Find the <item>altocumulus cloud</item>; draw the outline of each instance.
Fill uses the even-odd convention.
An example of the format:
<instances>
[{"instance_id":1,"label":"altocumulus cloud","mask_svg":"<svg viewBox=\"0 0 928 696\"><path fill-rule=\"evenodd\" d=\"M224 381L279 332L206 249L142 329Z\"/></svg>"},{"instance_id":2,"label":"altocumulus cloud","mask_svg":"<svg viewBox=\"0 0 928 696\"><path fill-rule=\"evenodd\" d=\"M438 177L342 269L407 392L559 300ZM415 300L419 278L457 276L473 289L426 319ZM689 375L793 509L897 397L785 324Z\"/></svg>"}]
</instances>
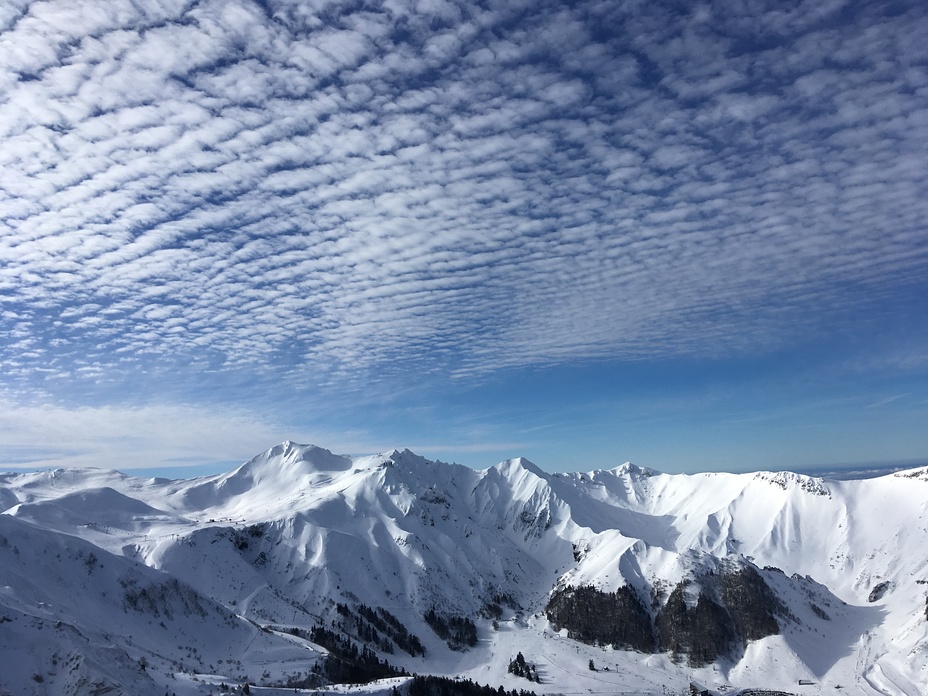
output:
<instances>
[{"instance_id":1,"label":"altocumulus cloud","mask_svg":"<svg viewBox=\"0 0 928 696\"><path fill-rule=\"evenodd\" d=\"M919 284L928 272L928 67L923 46L928 30L928 4L905 1L886 8L863 2L738 3L573 3L331 2L8 0L0 10L0 357L7 394L76 395L97 390L173 391L182 396L223 382L301 389L418 374L487 375L496 370L596 358L736 354L795 340L823 322L858 321L862 308Z\"/></svg>"}]
</instances>

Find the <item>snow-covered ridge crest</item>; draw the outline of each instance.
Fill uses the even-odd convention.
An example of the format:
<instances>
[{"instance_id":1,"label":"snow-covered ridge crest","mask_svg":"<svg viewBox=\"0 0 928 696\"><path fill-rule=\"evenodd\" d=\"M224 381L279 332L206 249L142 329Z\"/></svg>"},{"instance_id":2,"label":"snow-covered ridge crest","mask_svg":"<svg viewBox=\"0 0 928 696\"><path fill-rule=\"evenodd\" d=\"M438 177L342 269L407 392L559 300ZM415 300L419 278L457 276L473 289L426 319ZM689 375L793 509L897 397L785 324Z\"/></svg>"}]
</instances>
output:
<instances>
[{"instance_id":1,"label":"snow-covered ridge crest","mask_svg":"<svg viewBox=\"0 0 928 696\"><path fill-rule=\"evenodd\" d=\"M611 470L610 471L617 476L632 476L649 477L659 475L661 472L651 468L639 466L631 462L626 462Z\"/></svg>"},{"instance_id":2,"label":"snow-covered ridge crest","mask_svg":"<svg viewBox=\"0 0 928 696\"><path fill-rule=\"evenodd\" d=\"M327 449L313 445L302 445L287 440L280 444L253 458L237 469L235 473L251 475L256 481L265 476L277 477L284 475L299 475L324 471L344 471L352 467L353 461L350 456L334 454Z\"/></svg>"},{"instance_id":3,"label":"snow-covered ridge crest","mask_svg":"<svg viewBox=\"0 0 928 696\"><path fill-rule=\"evenodd\" d=\"M785 490L797 487L801 490L815 495L830 496L830 491L825 480L821 478L808 476L786 471L780 471L778 472L760 472L756 474L757 479L766 481Z\"/></svg>"},{"instance_id":4,"label":"snow-covered ridge crest","mask_svg":"<svg viewBox=\"0 0 928 696\"><path fill-rule=\"evenodd\" d=\"M928 467L920 467L918 468L897 472L892 475L898 478L916 479L928 482Z\"/></svg>"},{"instance_id":5,"label":"snow-covered ridge crest","mask_svg":"<svg viewBox=\"0 0 928 696\"><path fill-rule=\"evenodd\" d=\"M549 675L572 654L603 660L602 650L565 637L613 645L624 674L637 674L634 691L657 694L662 683L649 688L647 674L659 669L663 684L687 679L691 669L721 683L788 687L799 676L822 684L886 682L884 674L922 694L928 672L928 623L925 619L928 553L912 529L928 508L928 486L912 485L925 469L862 481L832 481L787 473L671 475L632 465L575 474L551 474L525 459L512 459L479 470L429 460L404 449L360 457L335 454L320 447L283 442L223 475L185 481L143 480L110 472L72 471L49 476L0 474L0 511L37 533L81 538L108 567L119 565L106 554L150 567L224 608L272 630L342 622L339 612L381 607L424 641L430 659L384 655L416 672L436 663L448 674L474 674L487 681L486 666L510 689L504 657L510 643L549 661ZM430 610L435 616L474 620L479 641L468 658L456 656L423 618ZM3 586L18 588L16 556L8 554L9 566L0 568L0 617L42 613L20 590L4 595ZM624 616L636 631L610 634L608 625L575 623L578 610L595 617ZM194 596L152 579L175 602ZM694 626L711 625L717 634L707 642ZM566 690L554 677L542 691ZM699 611L715 618L707 625L696 621ZM666 657L673 651L687 658L678 664ZM544 639L559 629L563 644ZM744 683L761 669L762 681Z\"/></svg>"}]
</instances>

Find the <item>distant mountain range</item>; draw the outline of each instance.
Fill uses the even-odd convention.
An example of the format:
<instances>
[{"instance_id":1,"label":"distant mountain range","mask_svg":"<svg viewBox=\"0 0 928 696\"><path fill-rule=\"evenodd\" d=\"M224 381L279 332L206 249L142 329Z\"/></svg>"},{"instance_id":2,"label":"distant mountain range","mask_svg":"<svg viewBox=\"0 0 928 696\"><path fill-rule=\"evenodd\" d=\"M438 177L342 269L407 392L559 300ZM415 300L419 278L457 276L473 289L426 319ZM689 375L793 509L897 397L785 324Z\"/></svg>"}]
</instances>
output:
<instances>
[{"instance_id":1,"label":"distant mountain range","mask_svg":"<svg viewBox=\"0 0 928 696\"><path fill-rule=\"evenodd\" d=\"M262 687L338 690L333 682L376 680L368 691L408 688L405 673L434 674L538 693L688 693L690 682L717 693L761 687L802 694L928 694L928 469L919 468L865 480L838 481L787 473L669 475L627 464L604 472L550 474L521 458L481 470L427 460L406 450L365 457L339 456L321 448L284 442L224 475L185 480L143 479L93 468L0 476L0 694L204 694L247 683Z\"/></svg>"}]
</instances>

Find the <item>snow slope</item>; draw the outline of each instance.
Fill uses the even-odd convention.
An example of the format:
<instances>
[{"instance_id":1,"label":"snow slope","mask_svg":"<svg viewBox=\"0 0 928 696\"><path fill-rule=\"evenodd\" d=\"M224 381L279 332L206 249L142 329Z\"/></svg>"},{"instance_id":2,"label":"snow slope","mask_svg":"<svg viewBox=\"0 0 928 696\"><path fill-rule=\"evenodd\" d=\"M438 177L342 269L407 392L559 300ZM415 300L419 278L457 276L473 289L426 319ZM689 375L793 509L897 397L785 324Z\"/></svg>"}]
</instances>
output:
<instances>
[{"instance_id":1,"label":"snow slope","mask_svg":"<svg viewBox=\"0 0 928 696\"><path fill-rule=\"evenodd\" d=\"M550 474L520 458L479 471L424 459L406 450L353 458L286 441L224 475L187 480L140 479L92 469L0 476L0 633L0 664L17 666L0 672L0 693L79 693L76 683L47 668L51 658L81 660L81 681L132 685L135 693L208 693L217 680L280 683L285 674L306 673L325 651L284 631L339 621L338 606L383 608L421 639L426 655L380 654L411 672L466 676L480 682L551 693L657 693L685 689L691 679L718 690L763 686L797 693L928 694L928 551L923 530L928 498L928 470L918 469L869 480L830 481L786 473L668 475L630 465L580 474ZM668 653L647 654L579 643L553 627L543 611L554 588L592 586L609 593L628 586L655 619L675 586L686 580L687 607L723 573L745 567L755 569L781 602L780 630L706 666L694 667ZM428 610L474 620L479 642L470 650L451 650L423 619ZM543 679L537 685L507 673L508 662L521 651Z\"/></svg>"}]
</instances>

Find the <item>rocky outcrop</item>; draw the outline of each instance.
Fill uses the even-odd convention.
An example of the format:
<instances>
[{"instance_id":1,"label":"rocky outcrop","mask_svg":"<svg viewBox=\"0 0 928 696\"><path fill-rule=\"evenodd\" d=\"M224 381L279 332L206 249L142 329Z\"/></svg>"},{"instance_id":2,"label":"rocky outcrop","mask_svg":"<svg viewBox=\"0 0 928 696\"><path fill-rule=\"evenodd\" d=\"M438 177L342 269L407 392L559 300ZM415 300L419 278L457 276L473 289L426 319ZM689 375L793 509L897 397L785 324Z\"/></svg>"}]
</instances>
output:
<instances>
[{"instance_id":1,"label":"rocky outcrop","mask_svg":"<svg viewBox=\"0 0 928 696\"><path fill-rule=\"evenodd\" d=\"M553 592L546 608L547 616L557 629L566 628L570 637L584 642L648 652L661 651L687 658L692 666L708 664L722 657L739 658L747 643L780 632L777 616L786 615L786 609L754 567L749 565L734 565L725 569L680 582L670 593L663 605L654 606L655 614L650 613L632 588L626 586L611 594L589 586L560 588Z\"/></svg>"},{"instance_id":2,"label":"rocky outcrop","mask_svg":"<svg viewBox=\"0 0 928 696\"><path fill-rule=\"evenodd\" d=\"M722 600L732 619L736 633L743 643L779 633L779 624L776 617L784 615L787 610L753 566L743 566L736 570L731 570L720 575Z\"/></svg>"},{"instance_id":3,"label":"rocky outcrop","mask_svg":"<svg viewBox=\"0 0 928 696\"><path fill-rule=\"evenodd\" d=\"M873 603L879 601L891 587L891 583L887 581L879 583L872 588L868 598L868 602Z\"/></svg>"},{"instance_id":4,"label":"rocky outcrop","mask_svg":"<svg viewBox=\"0 0 928 696\"><path fill-rule=\"evenodd\" d=\"M695 604L688 606L685 596L689 583L685 581L677 585L657 617L656 626L661 651L668 651L676 655L687 655L692 665L701 665L713 662L720 656L729 654L735 641L735 633L734 624L728 612L704 592L699 591Z\"/></svg>"},{"instance_id":5,"label":"rocky outcrop","mask_svg":"<svg viewBox=\"0 0 928 696\"><path fill-rule=\"evenodd\" d=\"M559 588L551 596L546 609L547 616L557 629L566 628L570 637L583 642L637 650L643 652L654 652L655 642L651 617L633 590L627 586L621 587L617 592L607 593L590 586Z\"/></svg>"}]
</instances>

